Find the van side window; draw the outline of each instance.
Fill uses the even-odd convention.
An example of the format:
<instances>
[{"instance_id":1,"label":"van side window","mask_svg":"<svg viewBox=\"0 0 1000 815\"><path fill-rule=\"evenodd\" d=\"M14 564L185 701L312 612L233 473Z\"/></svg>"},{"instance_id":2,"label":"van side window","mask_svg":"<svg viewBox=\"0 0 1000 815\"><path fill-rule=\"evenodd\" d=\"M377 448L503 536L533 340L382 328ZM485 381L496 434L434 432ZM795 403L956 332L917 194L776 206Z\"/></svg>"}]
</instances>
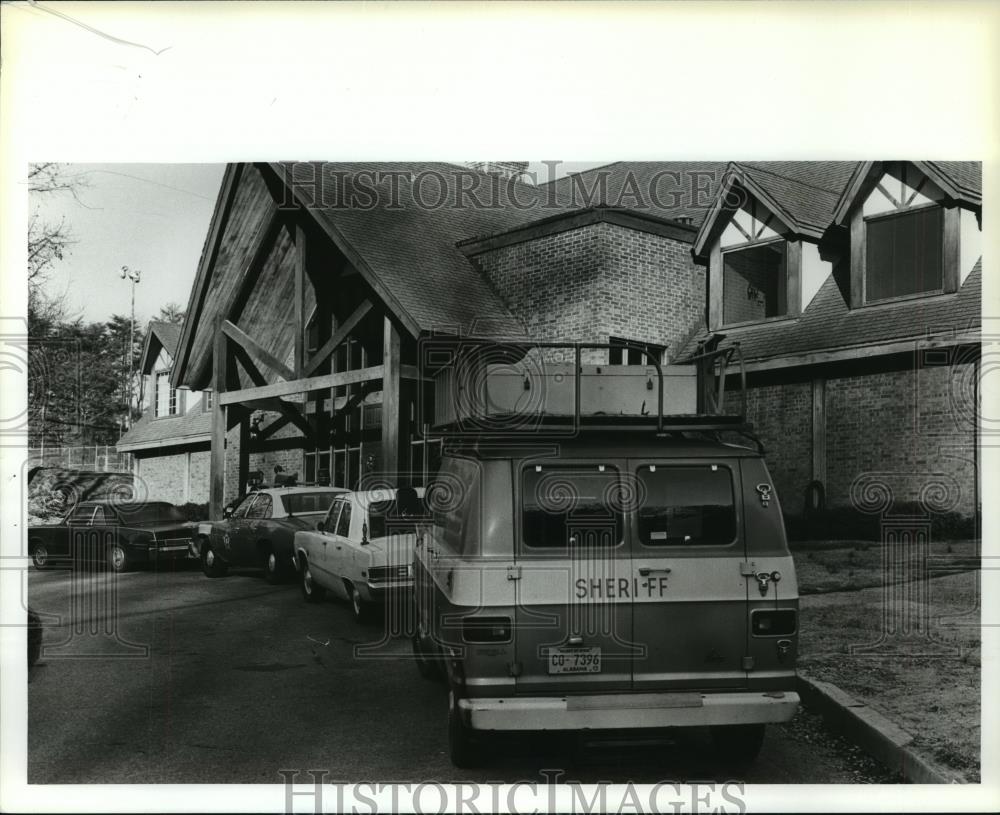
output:
<instances>
[{"instance_id":1,"label":"van side window","mask_svg":"<svg viewBox=\"0 0 1000 815\"><path fill-rule=\"evenodd\" d=\"M588 465L569 467L531 465L523 470L521 498L522 512L522 536L525 547L578 550L588 548L613 548L623 542L623 508L620 504L623 495L618 470L610 466Z\"/></svg>"},{"instance_id":2,"label":"van side window","mask_svg":"<svg viewBox=\"0 0 1000 815\"><path fill-rule=\"evenodd\" d=\"M640 493L643 497L638 513L638 535L641 545L653 547L709 545L725 545L733 542L736 535L736 522L731 471L726 467L718 465L684 466L653 465L639 468L637 475L641 485Z\"/></svg>"},{"instance_id":3,"label":"van side window","mask_svg":"<svg viewBox=\"0 0 1000 815\"><path fill-rule=\"evenodd\" d=\"M437 473L431 478L425 494L425 503L433 519L434 536L446 549L459 554L470 554L478 548L480 541L480 518L479 511L481 476L481 465L477 462L455 456L445 456Z\"/></svg>"}]
</instances>

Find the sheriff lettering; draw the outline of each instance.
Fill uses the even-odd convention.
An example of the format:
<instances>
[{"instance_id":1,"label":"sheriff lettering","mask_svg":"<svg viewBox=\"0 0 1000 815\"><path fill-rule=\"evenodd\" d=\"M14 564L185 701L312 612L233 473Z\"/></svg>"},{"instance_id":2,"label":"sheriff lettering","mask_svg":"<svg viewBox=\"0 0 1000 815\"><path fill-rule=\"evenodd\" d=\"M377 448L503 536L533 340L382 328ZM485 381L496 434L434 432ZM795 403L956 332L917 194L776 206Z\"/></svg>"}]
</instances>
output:
<instances>
[{"instance_id":1,"label":"sheriff lettering","mask_svg":"<svg viewBox=\"0 0 1000 815\"><path fill-rule=\"evenodd\" d=\"M656 577L632 577L578 578L575 582L575 599L582 600L642 599L664 596L668 588L668 576L658 576Z\"/></svg>"}]
</instances>

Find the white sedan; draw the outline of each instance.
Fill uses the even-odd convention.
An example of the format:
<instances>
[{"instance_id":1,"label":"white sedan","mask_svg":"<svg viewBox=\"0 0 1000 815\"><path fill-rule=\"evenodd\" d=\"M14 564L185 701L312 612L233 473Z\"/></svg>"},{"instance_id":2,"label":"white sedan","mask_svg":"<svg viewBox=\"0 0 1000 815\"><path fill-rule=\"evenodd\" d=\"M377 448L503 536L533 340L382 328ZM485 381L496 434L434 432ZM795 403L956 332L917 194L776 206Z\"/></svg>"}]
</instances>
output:
<instances>
[{"instance_id":1,"label":"white sedan","mask_svg":"<svg viewBox=\"0 0 1000 815\"><path fill-rule=\"evenodd\" d=\"M429 522L423 502L424 488L403 487L398 489L381 489L345 493L336 497L323 521L316 524L316 529L296 532L294 539L294 560L300 576L303 596L307 602L319 602L327 592L350 602L355 618L364 622L391 597L397 599L413 586L412 564L413 550L421 526Z\"/></svg>"}]
</instances>

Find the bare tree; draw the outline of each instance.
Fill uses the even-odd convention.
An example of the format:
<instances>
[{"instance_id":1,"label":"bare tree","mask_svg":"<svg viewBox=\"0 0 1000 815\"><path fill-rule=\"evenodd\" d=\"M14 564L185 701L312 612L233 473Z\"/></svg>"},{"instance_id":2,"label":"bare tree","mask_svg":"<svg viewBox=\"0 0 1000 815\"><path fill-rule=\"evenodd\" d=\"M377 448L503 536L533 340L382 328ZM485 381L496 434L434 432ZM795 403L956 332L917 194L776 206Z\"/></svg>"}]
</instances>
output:
<instances>
[{"instance_id":1,"label":"bare tree","mask_svg":"<svg viewBox=\"0 0 1000 815\"><path fill-rule=\"evenodd\" d=\"M59 305L59 298L50 298L45 295L42 287L52 267L57 261L62 260L74 241L70 229L63 218L56 222L45 219L40 212L40 198L63 194L68 194L79 200L79 193L89 185L86 175L70 173L65 166L54 162L30 164L28 174L29 194L32 200L32 211L29 217L27 278L29 290L29 314L34 313L50 312Z\"/></svg>"},{"instance_id":2,"label":"bare tree","mask_svg":"<svg viewBox=\"0 0 1000 815\"><path fill-rule=\"evenodd\" d=\"M178 304L174 302L170 302L160 308L159 312L156 319L160 321L167 322L179 325L183 323L185 316L185 310Z\"/></svg>"}]
</instances>

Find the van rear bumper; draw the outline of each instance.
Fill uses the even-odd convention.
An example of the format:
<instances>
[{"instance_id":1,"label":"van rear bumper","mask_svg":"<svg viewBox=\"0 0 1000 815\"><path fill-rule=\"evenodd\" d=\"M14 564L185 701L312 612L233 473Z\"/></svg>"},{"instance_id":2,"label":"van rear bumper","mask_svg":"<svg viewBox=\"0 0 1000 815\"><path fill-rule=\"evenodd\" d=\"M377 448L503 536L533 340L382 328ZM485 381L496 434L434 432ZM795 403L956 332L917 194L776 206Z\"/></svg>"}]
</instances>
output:
<instances>
[{"instance_id":1,"label":"van rear bumper","mask_svg":"<svg viewBox=\"0 0 1000 815\"><path fill-rule=\"evenodd\" d=\"M458 700L459 711L467 725L476 730L512 731L650 728L770 723L788 721L794 716L800 701L797 693L776 691L765 693L738 692L702 693L657 693L548 697L467 698Z\"/></svg>"}]
</instances>

